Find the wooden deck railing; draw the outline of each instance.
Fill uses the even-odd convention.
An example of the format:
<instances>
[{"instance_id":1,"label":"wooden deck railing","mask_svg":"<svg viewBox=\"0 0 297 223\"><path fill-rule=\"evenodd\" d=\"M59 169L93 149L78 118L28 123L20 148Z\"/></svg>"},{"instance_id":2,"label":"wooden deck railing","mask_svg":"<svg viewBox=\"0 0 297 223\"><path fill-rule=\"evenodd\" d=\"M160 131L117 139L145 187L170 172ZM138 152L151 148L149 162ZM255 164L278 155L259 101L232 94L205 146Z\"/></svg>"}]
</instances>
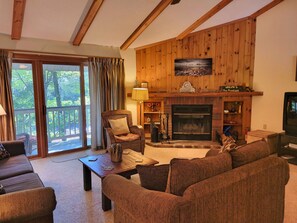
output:
<instances>
[{"instance_id":1,"label":"wooden deck railing","mask_svg":"<svg viewBox=\"0 0 297 223\"><path fill-rule=\"evenodd\" d=\"M47 108L47 127L48 141L50 142L56 139L61 139L65 140L69 138L78 136L81 137L82 119L81 110L81 106L64 106L62 107L51 107ZM15 122L17 134L21 134L26 133L32 136L36 136L36 124L35 113L34 109L15 109ZM89 120L90 114L90 106L86 106L86 110L87 126L86 130L88 135L90 132L90 124Z\"/></svg>"}]
</instances>

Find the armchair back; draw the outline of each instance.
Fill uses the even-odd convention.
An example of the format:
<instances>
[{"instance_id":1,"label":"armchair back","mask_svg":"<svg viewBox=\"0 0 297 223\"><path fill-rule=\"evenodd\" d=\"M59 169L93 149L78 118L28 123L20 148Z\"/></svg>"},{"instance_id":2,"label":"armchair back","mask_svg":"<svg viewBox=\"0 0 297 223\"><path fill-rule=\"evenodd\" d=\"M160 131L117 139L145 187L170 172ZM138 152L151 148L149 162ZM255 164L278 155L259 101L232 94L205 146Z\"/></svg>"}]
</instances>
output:
<instances>
[{"instance_id":1,"label":"armchair back","mask_svg":"<svg viewBox=\"0 0 297 223\"><path fill-rule=\"evenodd\" d=\"M144 131L142 127L140 128L139 126L133 125L132 120L132 115L131 111L125 110L113 110L109 111L101 112L103 131L103 141L105 148L109 148L113 143L119 143L121 144L123 149L124 149L128 148L141 153L144 154L145 140ZM128 127L130 132L126 137L119 139L119 138L117 134L116 136L112 130L109 120L122 119L122 118L126 118Z\"/></svg>"},{"instance_id":2,"label":"armchair back","mask_svg":"<svg viewBox=\"0 0 297 223\"><path fill-rule=\"evenodd\" d=\"M132 122L132 115L131 111L125 110L112 110L110 111L102 112L101 117L102 115L102 123L104 128L109 128L111 127L109 123L109 119L117 119L126 117L127 118L127 122L129 127L133 125Z\"/></svg>"}]
</instances>

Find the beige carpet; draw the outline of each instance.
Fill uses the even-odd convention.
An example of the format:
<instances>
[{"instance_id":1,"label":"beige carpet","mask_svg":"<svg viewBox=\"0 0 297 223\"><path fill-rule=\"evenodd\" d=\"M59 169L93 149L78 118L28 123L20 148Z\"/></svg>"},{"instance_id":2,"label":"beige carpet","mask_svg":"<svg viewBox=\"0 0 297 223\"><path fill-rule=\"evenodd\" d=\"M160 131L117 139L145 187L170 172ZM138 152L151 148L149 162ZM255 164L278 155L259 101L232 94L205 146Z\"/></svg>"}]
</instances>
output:
<instances>
[{"instance_id":1,"label":"beige carpet","mask_svg":"<svg viewBox=\"0 0 297 223\"><path fill-rule=\"evenodd\" d=\"M51 158L32 160L32 165L43 181L46 186L54 187L57 198L57 207L54 213L54 219L56 223L94 223L113 223L113 211L103 212L101 208L101 182L99 178L92 174L92 191L85 192L83 188L82 169L82 165L78 160L73 158L92 154L92 151L88 151L75 154L69 154L69 160L65 155L60 159L56 158L56 159ZM174 157L186 158L199 157L204 157L208 149L195 149L161 148L146 146L145 153L146 156L156 159L161 163L167 163ZM290 171L291 177L286 189L285 223L291 223L296 222L297 216L296 208L297 208L297 165L290 165ZM131 180L138 184L139 182L138 175L134 175Z\"/></svg>"}]
</instances>

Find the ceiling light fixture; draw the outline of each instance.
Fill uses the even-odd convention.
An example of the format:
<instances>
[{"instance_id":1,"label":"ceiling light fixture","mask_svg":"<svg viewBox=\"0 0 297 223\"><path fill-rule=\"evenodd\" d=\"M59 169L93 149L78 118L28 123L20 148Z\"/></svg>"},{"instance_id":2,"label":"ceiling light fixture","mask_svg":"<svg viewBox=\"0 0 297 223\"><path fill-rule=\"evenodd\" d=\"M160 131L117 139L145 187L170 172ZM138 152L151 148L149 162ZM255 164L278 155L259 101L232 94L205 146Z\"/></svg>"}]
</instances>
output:
<instances>
[{"instance_id":1,"label":"ceiling light fixture","mask_svg":"<svg viewBox=\"0 0 297 223\"><path fill-rule=\"evenodd\" d=\"M180 2L180 0L172 0L171 5L172 5L176 4Z\"/></svg>"}]
</instances>

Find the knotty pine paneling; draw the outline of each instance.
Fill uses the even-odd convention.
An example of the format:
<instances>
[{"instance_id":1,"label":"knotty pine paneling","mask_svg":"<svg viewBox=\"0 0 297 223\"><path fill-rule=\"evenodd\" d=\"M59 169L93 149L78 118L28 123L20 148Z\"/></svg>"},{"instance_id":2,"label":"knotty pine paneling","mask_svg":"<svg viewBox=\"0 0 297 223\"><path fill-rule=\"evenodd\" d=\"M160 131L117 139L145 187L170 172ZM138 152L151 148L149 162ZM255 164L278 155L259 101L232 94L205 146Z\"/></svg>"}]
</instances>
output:
<instances>
[{"instance_id":1,"label":"knotty pine paneling","mask_svg":"<svg viewBox=\"0 0 297 223\"><path fill-rule=\"evenodd\" d=\"M245 19L197 32L192 34L182 40L178 40L172 39L136 50L137 82L149 82L149 92L179 92L180 88L185 81L190 81L197 91L214 91L219 89L219 86L226 85L244 85L252 88L254 63L256 22L251 19ZM213 58L213 71L212 75L200 76L195 77L189 76L174 76L174 60L177 58Z\"/></svg>"}]
</instances>

